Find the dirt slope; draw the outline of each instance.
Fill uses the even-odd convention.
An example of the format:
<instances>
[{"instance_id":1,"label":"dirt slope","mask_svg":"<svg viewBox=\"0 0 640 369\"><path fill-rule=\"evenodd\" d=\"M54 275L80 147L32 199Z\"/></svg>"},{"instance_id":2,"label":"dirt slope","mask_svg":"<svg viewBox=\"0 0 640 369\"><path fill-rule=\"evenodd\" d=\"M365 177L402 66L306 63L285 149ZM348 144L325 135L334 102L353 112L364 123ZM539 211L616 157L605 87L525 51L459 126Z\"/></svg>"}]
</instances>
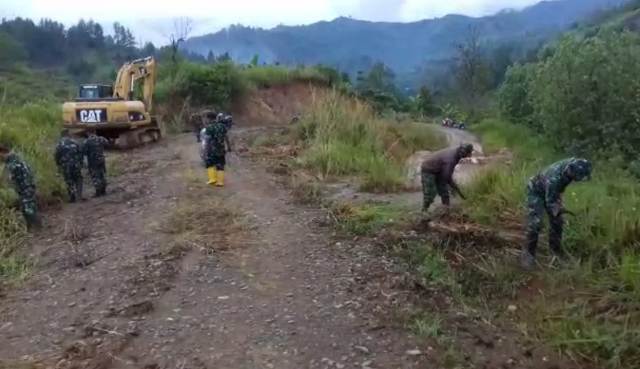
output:
<instances>
[{"instance_id":1,"label":"dirt slope","mask_svg":"<svg viewBox=\"0 0 640 369\"><path fill-rule=\"evenodd\" d=\"M294 117L301 115L312 100L316 94L323 93L326 89L326 87L317 86L307 82L297 82L297 83L260 89L251 92L240 101L235 104L232 109L235 121L238 127L249 127L268 126L286 124L290 123Z\"/></svg>"}]
</instances>

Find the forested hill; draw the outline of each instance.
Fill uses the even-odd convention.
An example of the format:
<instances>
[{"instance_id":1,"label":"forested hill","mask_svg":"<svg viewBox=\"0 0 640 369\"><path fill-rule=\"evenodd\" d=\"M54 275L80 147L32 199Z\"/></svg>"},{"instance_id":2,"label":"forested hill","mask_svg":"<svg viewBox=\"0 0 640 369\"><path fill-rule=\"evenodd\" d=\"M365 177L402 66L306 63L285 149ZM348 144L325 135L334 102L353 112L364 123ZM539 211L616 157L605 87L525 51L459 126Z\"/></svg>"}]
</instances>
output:
<instances>
[{"instance_id":1,"label":"forested hill","mask_svg":"<svg viewBox=\"0 0 640 369\"><path fill-rule=\"evenodd\" d=\"M183 45L187 50L205 55L229 53L232 58L245 63L258 54L261 62L291 64L310 64L321 63L331 65L352 73L361 70L368 70L376 61L382 61L398 73L409 73L427 64L452 58L458 43L462 42L471 28L476 30L485 44L495 45L512 44L516 52L522 53L531 48L538 46L543 40L603 10L623 4L627 0L561 0L542 2L519 11L505 11L492 16L475 18L458 15L451 15L441 18L410 23L387 23L362 21L348 18L339 18L329 22L321 22L306 26L280 26L270 30L233 26L216 33L190 39Z\"/></svg>"}]
</instances>

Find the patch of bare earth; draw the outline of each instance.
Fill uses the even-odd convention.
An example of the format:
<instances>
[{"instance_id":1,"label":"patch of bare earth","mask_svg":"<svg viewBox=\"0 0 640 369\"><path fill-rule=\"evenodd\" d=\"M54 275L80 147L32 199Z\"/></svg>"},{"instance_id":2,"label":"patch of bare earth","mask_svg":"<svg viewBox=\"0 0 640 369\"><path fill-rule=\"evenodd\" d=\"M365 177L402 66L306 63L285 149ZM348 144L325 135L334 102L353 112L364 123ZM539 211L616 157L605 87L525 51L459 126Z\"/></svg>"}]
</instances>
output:
<instances>
[{"instance_id":1,"label":"patch of bare earth","mask_svg":"<svg viewBox=\"0 0 640 369\"><path fill-rule=\"evenodd\" d=\"M374 231L372 235L355 237L335 232L336 244L334 249L349 259L358 291L365 296L365 309L377 319L381 319L385 327L415 332L409 341L417 348L408 352L420 356L419 367L450 368L583 368L582 364L562 357L554 350L527 335L522 325L527 317L522 317L519 309L529 302L519 296L531 287L532 279L522 272L515 262L522 242L520 224L512 229L501 231L476 224L455 212L445 212L437 208L427 221L419 215L422 194L417 183L419 170L410 171L408 177L410 191L394 194L375 194L359 192L351 183L324 182L290 165L298 150L286 145L265 145L248 149L246 155L262 162L291 186L292 194L304 202L325 204L329 209L344 206L356 206L373 203L405 206L413 222L406 224L398 224ZM466 132L444 129L452 147L464 142L472 142L477 152L458 166L454 177L461 183L466 183L491 164L508 162L511 157L505 152L485 158L482 148L474 137ZM412 247L436 249L442 254L454 274L455 286L444 286L437 281L425 280L419 275L429 270L418 270L425 265L408 265ZM483 280L487 258L501 254L501 260L512 260L511 272L520 277L513 277L514 281ZM417 154L408 161L409 168L418 167L426 152ZM505 288L513 288L516 295L512 298L505 296ZM282 136L280 129L271 130L271 135ZM328 217L325 224L332 224L339 220Z\"/></svg>"}]
</instances>

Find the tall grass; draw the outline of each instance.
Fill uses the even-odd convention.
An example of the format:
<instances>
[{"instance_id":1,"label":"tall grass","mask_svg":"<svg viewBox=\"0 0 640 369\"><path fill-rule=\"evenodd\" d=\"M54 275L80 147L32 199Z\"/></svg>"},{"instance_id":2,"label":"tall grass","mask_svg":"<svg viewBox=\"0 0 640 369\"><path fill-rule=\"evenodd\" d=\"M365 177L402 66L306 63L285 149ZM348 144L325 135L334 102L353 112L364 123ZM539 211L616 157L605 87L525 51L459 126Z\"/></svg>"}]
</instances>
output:
<instances>
[{"instance_id":1,"label":"tall grass","mask_svg":"<svg viewBox=\"0 0 640 369\"><path fill-rule=\"evenodd\" d=\"M242 69L240 73L250 87L261 88L284 84L297 81L306 82L312 82L326 84L328 85L330 81L327 75L323 74L318 68L310 67L289 68L278 66L260 66Z\"/></svg>"},{"instance_id":2,"label":"tall grass","mask_svg":"<svg viewBox=\"0 0 640 369\"><path fill-rule=\"evenodd\" d=\"M597 260L605 265L612 259L618 259L624 251L640 245L640 189L635 178L607 162L596 162L592 181L584 183L573 183L564 194L564 203L567 208L578 214L575 218L567 216L565 246L576 256ZM533 175L564 156L549 149L549 145L525 128L498 121L487 121L479 125L477 129L489 151L502 147L512 148L515 158L511 165L495 168L480 178L473 184L470 198L466 205L470 212L478 216L482 221L496 224L508 217L515 217L519 220L525 220L525 194L527 181Z\"/></svg>"},{"instance_id":3,"label":"tall grass","mask_svg":"<svg viewBox=\"0 0 640 369\"><path fill-rule=\"evenodd\" d=\"M405 182L405 161L414 151L439 148L444 145L444 138L424 124L395 124L376 117L369 106L357 100L348 98L336 91L316 95L307 113L298 126L298 136L307 147L301 158L303 165L316 171L323 176L336 176L355 175L362 178L363 190L388 192L401 189Z\"/></svg>"},{"instance_id":4,"label":"tall grass","mask_svg":"<svg viewBox=\"0 0 640 369\"><path fill-rule=\"evenodd\" d=\"M4 106L0 107L0 143L10 145L30 166L35 173L38 199L41 204L56 200L63 192L63 185L58 177L52 150L60 129L60 121L61 113L58 106L42 104L30 104L17 107ZM19 277L24 274L24 260L13 254L17 250L22 246L26 235L21 215L17 210L17 197L10 183L5 178L0 185L0 279L15 277Z\"/></svg>"},{"instance_id":5,"label":"tall grass","mask_svg":"<svg viewBox=\"0 0 640 369\"><path fill-rule=\"evenodd\" d=\"M637 368L640 363L640 236L640 188L635 178L609 162L595 161L593 181L571 185L564 194L565 206L576 213L575 217L566 217L564 246L575 258L575 262L560 270L544 270L540 276L546 281L545 298L532 306L533 327L540 336L558 347L578 356L594 361L601 367L618 368ZM566 156L554 151L532 132L523 127L494 120L482 122L476 129L488 151L495 151L503 147L510 148L514 154L513 163L496 168L477 179L471 186L465 210L478 221L499 226L515 222L522 224L525 219L525 195L526 183L531 176L556 160Z\"/></svg>"}]
</instances>

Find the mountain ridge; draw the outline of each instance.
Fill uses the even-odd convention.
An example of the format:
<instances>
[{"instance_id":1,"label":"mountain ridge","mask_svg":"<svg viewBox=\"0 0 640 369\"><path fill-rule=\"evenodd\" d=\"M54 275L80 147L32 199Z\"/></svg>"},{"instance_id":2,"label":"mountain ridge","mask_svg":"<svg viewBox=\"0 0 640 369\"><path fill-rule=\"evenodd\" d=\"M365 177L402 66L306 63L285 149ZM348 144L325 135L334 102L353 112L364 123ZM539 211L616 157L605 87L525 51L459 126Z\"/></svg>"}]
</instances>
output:
<instances>
[{"instance_id":1,"label":"mountain ridge","mask_svg":"<svg viewBox=\"0 0 640 369\"><path fill-rule=\"evenodd\" d=\"M261 62L290 65L305 64L326 64L353 74L360 70L368 70L375 62L382 61L399 74L412 73L426 65L452 59L455 55L456 45L464 41L471 29L476 29L485 45L518 44L523 50L534 48L551 37L570 28L574 23L582 21L600 11L625 4L628 0L558 0L544 1L520 10L506 9L490 16L474 17L458 14L452 14L437 18L404 23L365 21L343 16L329 21L322 21L303 26L280 25L270 29L257 28L234 25L214 33L190 38L182 46L190 52L207 56L210 52L216 55L227 53L236 61L247 63L257 54Z\"/></svg>"}]
</instances>

